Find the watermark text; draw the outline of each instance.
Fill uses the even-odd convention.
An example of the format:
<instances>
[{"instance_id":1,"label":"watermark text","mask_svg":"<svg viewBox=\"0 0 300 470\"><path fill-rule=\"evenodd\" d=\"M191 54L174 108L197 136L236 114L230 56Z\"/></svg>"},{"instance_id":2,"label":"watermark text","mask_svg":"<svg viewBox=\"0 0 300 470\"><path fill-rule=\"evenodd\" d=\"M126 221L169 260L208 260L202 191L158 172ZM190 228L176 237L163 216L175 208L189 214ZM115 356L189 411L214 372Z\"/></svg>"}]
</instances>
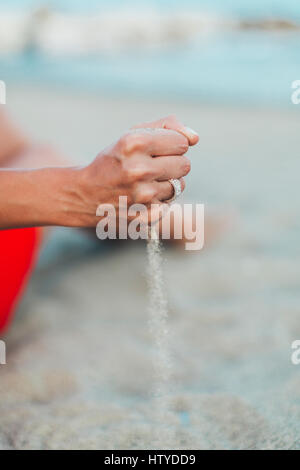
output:
<instances>
[{"instance_id":1,"label":"watermark text","mask_svg":"<svg viewBox=\"0 0 300 470\"><path fill-rule=\"evenodd\" d=\"M5 105L6 103L6 85L4 81L0 80L0 104Z\"/></svg>"},{"instance_id":2,"label":"watermark text","mask_svg":"<svg viewBox=\"0 0 300 470\"><path fill-rule=\"evenodd\" d=\"M293 104L298 105L300 104L300 80L296 80L292 82L291 88L294 90L291 95L291 100Z\"/></svg>"},{"instance_id":3,"label":"watermark text","mask_svg":"<svg viewBox=\"0 0 300 470\"><path fill-rule=\"evenodd\" d=\"M6 363L6 345L4 341L0 340L0 365L5 365Z\"/></svg>"},{"instance_id":4,"label":"watermark text","mask_svg":"<svg viewBox=\"0 0 300 470\"><path fill-rule=\"evenodd\" d=\"M150 235L149 227L157 227L159 224L159 232L161 240L185 240L185 250L201 250L204 245L204 204L192 204L188 203L181 205L176 203L171 205L165 203L159 204L151 204L150 207L143 204L135 204L128 206L127 201L127 196L119 196L119 204L117 208L111 204L100 204L97 209L96 215L102 219L97 223L96 231L97 237L102 240L109 239L130 239L135 240L140 239L147 240Z\"/></svg>"},{"instance_id":5,"label":"watermark text","mask_svg":"<svg viewBox=\"0 0 300 470\"><path fill-rule=\"evenodd\" d=\"M300 340L296 340L292 343L291 347L293 350L292 354L291 355L291 360L292 364L296 365L300 365Z\"/></svg>"}]
</instances>

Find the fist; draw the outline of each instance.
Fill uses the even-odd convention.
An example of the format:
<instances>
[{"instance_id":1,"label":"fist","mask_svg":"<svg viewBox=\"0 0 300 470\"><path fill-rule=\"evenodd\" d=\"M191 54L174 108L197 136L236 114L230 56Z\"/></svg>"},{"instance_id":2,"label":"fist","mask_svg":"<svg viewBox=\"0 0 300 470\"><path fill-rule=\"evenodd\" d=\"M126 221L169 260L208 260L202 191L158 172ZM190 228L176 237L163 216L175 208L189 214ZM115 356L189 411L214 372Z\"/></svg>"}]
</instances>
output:
<instances>
[{"instance_id":1,"label":"fist","mask_svg":"<svg viewBox=\"0 0 300 470\"><path fill-rule=\"evenodd\" d=\"M184 178L191 170L190 160L185 156L191 142L182 128L176 130L167 128L166 124L171 127L177 121L167 118L164 122L160 121L148 124L146 128L136 127L125 134L115 143L101 152L92 163L83 169L82 199L85 203L87 215L93 227L96 223L96 209L101 204L113 204L118 214L119 208L119 196L127 196L129 205L136 203L143 204L150 208L151 204L160 204L172 198L174 191L169 179L179 179L181 183L181 190L185 188ZM193 143L199 140L195 133ZM155 127L160 125L165 127Z\"/></svg>"}]
</instances>

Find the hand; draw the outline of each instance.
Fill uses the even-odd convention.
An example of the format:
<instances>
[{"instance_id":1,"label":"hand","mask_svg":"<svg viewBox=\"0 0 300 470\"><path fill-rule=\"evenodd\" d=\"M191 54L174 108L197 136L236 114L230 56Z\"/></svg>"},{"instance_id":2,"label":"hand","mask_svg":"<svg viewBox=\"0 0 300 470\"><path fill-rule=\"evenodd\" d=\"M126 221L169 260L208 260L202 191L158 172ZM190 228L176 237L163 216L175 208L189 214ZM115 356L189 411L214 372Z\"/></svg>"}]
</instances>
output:
<instances>
[{"instance_id":1,"label":"hand","mask_svg":"<svg viewBox=\"0 0 300 470\"><path fill-rule=\"evenodd\" d=\"M95 226L97 222L96 211L99 204L112 204L118 213L119 196L127 196L129 205L140 202L148 207L152 204L159 204L173 197L173 188L168 180L172 178L180 179L184 190L183 177L190 172L190 161L184 154L188 151L189 141L182 133L166 128L158 128L153 125L147 128L135 128L124 135L114 144L100 153L92 163L81 170L81 182L77 197L76 208L73 208L78 212L80 226Z\"/></svg>"},{"instance_id":2,"label":"hand","mask_svg":"<svg viewBox=\"0 0 300 470\"><path fill-rule=\"evenodd\" d=\"M10 161L5 168L0 168L0 185L2 189L0 200L0 228L7 229L36 226L95 227L100 219L95 215L99 204L111 204L119 211L119 196L128 196L128 205L136 202L145 204L149 208L151 204L160 203L171 198L173 194L173 188L168 180L172 178L180 179L184 190L183 178L190 170L190 162L184 154L188 149L189 144L194 145L198 140L198 136L192 131L180 124L173 115L158 121L141 125L127 133L113 145L101 152L91 164L85 167L61 167L61 159L54 161L53 156L41 148L35 148L33 153L27 142L20 139L20 144L0 152L0 160L14 155L14 162ZM46 167L34 169L40 164L40 154L44 155L48 162ZM15 156L27 150L26 158ZM140 128L146 125L147 129Z\"/></svg>"}]
</instances>

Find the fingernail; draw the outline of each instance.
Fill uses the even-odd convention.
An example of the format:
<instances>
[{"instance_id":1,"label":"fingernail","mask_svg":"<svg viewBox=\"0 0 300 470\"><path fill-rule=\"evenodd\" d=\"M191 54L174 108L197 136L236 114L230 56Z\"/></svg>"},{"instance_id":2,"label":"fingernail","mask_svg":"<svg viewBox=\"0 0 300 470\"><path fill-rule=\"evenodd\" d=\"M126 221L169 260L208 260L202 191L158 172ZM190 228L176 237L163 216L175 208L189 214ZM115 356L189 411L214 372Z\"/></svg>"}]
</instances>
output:
<instances>
[{"instance_id":1,"label":"fingernail","mask_svg":"<svg viewBox=\"0 0 300 470\"><path fill-rule=\"evenodd\" d=\"M186 127L186 130L191 134L198 137L198 133L189 127Z\"/></svg>"}]
</instances>

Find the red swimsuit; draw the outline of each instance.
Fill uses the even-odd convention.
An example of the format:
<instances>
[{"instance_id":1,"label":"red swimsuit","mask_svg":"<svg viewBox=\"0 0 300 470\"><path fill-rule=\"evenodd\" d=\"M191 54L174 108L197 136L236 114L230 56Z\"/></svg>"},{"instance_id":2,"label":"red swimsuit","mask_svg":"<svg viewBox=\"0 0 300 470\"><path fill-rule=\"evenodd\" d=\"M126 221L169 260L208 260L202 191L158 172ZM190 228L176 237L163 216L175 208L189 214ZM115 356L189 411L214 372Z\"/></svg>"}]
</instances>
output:
<instances>
[{"instance_id":1,"label":"red swimsuit","mask_svg":"<svg viewBox=\"0 0 300 470\"><path fill-rule=\"evenodd\" d=\"M4 230L0 230L0 335L5 330L11 320L14 311L28 281L36 260L41 237L41 229L37 228L24 228L26 229Z\"/></svg>"}]
</instances>

